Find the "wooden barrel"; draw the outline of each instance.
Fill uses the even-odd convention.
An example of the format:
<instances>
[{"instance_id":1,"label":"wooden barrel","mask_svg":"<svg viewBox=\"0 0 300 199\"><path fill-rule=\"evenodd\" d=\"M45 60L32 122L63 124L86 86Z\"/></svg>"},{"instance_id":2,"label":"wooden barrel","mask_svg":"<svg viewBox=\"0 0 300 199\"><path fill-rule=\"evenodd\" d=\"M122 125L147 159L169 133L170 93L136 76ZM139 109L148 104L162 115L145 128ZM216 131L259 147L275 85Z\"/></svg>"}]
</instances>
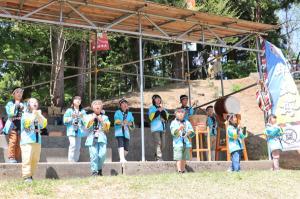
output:
<instances>
[{"instance_id":1,"label":"wooden barrel","mask_svg":"<svg viewBox=\"0 0 300 199\"><path fill-rule=\"evenodd\" d=\"M238 99L232 96L229 96L225 98L222 98L215 103L214 108L215 112L217 116L217 118L220 122L224 122L225 120L226 119L222 116L225 114L231 113L238 114L240 111L240 103Z\"/></svg>"},{"instance_id":2,"label":"wooden barrel","mask_svg":"<svg viewBox=\"0 0 300 199\"><path fill-rule=\"evenodd\" d=\"M205 115L193 115L189 117L189 120L194 128L194 131L196 126L197 126L199 130L203 131L207 129L207 116Z\"/></svg>"}]
</instances>

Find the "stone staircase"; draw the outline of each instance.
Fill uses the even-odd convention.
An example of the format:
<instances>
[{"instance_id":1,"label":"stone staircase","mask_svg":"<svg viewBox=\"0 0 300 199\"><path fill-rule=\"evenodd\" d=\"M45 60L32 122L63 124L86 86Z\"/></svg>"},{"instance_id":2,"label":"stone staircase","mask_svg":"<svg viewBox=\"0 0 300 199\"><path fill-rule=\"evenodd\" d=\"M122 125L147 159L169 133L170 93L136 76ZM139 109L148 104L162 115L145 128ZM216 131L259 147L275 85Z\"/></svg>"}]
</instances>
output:
<instances>
[{"instance_id":1,"label":"stone staircase","mask_svg":"<svg viewBox=\"0 0 300 199\"><path fill-rule=\"evenodd\" d=\"M42 136L42 148L40 162L67 162L69 142L67 136L65 136L65 126L60 126L48 125L49 136ZM141 161L141 137L140 130L141 129L137 128L131 133L131 137L129 149L129 153L126 160L133 161ZM106 162L119 161L118 151L117 146L117 142L114 136L114 130L112 127L110 131L107 135L108 140L107 151L107 155ZM145 128L145 154L146 160L150 161L154 160L154 147L151 133L149 128ZM0 163L7 162L7 154L8 140L7 136L0 135ZM166 145L164 153L164 160L172 160L172 138L170 134L171 133L167 133L166 140ZM88 148L84 146L86 138L82 138L81 145L81 152L79 162L89 162L89 155ZM58 135L60 136L53 136Z\"/></svg>"}]
</instances>

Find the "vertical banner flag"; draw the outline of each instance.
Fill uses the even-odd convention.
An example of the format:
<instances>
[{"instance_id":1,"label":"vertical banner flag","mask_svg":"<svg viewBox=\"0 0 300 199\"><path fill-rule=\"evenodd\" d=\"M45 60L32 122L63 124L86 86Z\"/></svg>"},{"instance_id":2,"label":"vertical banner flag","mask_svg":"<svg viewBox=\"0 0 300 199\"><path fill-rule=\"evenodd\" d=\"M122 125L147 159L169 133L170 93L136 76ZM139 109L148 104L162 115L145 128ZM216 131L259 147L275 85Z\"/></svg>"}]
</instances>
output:
<instances>
[{"instance_id":1,"label":"vertical banner flag","mask_svg":"<svg viewBox=\"0 0 300 199\"><path fill-rule=\"evenodd\" d=\"M96 46L96 41L92 39L91 48L93 52L98 51L105 51L110 49L108 38L106 33L97 33L97 47Z\"/></svg>"},{"instance_id":2,"label":"vertical banner flag","mask_svg":"<svg viewBox=\"0 0 300 199\"><path fill-rule=\"evenodd\" d=\"M264 72L265 82L269 90L271 97L273 106L272 107L272 114L276 114L278 124L282 127L285 132L282 139L283 150L287 151L290 150L300 150L300 98L298 90L293 78L290 72L290 65L284 56L281 50L274 45L267 41L264 41L263 48L265 51L265 55Z\"/></svg>"}]
</instances>

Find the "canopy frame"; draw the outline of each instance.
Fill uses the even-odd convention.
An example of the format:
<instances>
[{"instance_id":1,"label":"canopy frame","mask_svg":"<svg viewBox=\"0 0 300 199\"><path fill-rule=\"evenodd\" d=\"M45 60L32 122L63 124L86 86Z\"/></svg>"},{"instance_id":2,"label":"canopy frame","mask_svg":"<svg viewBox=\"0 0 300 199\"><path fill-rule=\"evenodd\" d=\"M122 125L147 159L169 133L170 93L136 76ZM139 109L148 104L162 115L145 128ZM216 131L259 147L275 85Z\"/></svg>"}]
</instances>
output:
<instances>
[{"instance_id":1,"label":"canopy frame","mask_svg":"<svg viewBox=\"0 0 300 199\"><path fill-rule=\"evenodd\" d=\"M143 39L149 37L155 39L160 39L173 42L188 43L194 43L213 46L255 52L259 56L263 51L258 48L251 48L241 47L241 44L248 40L253 35L259 36L266 35L266 32L276 30L277 26L244 21L242 20L208 14L156 4L141 0L112 0L109 2L102 0L95 0L92 2L80 0L26 0L8 0L4 2L0 0L0 18L4 18L22 21L26 21L54 25L92 30L96 32L110 32L121 33L133 36L137 36L139 40L139 56L141 119L141 127L142 161L145 161L144 122L144 100L143 79L145 76L143 71L144 65L142 46ZM109 12L111 20L102 20L97 19L85 10L91 10ZM233 45L225 43L225 38L236 36L244 36L240 41ZM96 68L79 75L89 74L98 71L96 62ZM174 23L181 24L180 32L175 28ZM175 12L179 12L178 17L171 14ZM155 7L161 13L156 13L154 9ZM215 20L208 21L209 16ZM212 42L211 40L219 41L216 43ZM122 2L120 5L114 3ZM221 21L222 24L215 23ZM77 16L73 16L74 12ZM249 28L252 26L257 28Z\"/></svg>"}]
</instances>

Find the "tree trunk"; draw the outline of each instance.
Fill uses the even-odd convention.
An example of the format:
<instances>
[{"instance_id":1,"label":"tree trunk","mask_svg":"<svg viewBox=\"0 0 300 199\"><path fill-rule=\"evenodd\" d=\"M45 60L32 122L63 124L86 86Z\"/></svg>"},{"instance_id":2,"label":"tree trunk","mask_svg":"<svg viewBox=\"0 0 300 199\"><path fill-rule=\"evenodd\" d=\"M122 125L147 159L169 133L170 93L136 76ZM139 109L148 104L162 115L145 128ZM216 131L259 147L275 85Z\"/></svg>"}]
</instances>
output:
<instances>
[{"instance_id":1,"label":"tree trunk","mask_svg":"<svg viewBox=\"0 0 300 199\"><path fill-rule=\"evenodd\" d=\"M131 42L128 42L132 45L131 50L132 48L132 53L130 53L134 56L132 56L132 60L138 60L139 58L139 39L134 38L130 38L129 41ZM139 75L137 76L130 76L128 77L130 80L132 87L132 91L139 91L139 87L140 83L139 79ZM135 65L136 73L139 74L139 63L136 63Z\"/></svg>"},{"instance_id":2,"label":"tree trunk","mask_svg":"<svg viewBox=\"0 0 300 199\"><path fill-rule=\"evenodd\" d=\"M85 72L87 67L86 68L87 64L87 42L84 40L82 40L80 44L79 54L78 61L78 65L79 69L78 70L78 74L81 74ZM86 75L81 75L77 77L77 88L76 95L82 97L80 98L84 99L85 89L85 85Z\"/></svg>"},{"instance_id":3,"label":"tree trunk","mask_svg":"<svg viewBox=\"0 0 300 199\"><path fill-rule=\"evenodd\" d=\"M184 73L184 71L182 69L182 53L179 53L175 55L173 60L172 69L172 73L173 71L174 78L184 79L183 75ZM180 51L182 50L182 46L177 44L173 44L173 51L171 52L175 52Z\"/></svg>"},{"instance_id":4,"label":"tree trunk","mask_svg":"<svg viewBox=\"0 0 300 199\"><path fill-rule=\"evenodd\" d=\"M55 106L62 107L63 107L64 103L64 79L63 81L64 75L64 56L66 45L66 41L64 37L63 30L63 28L53 28L50 35L51 47L52 62L51 75L50 92L51 100L51 104Z\"/></svg>"},{"instance_id":5,"label":"tree trunk","mask_svg":"<svg viewBox=\"0 0 300 199\"><path fill-rule=\"evenodd\" d=\"M24 85L29 86L27 85L32 85L33 83L33 64L29 65L28 65L24 67L23 82ZM28 89L27 87L23 95L23 99L26 99L31 97L32 89L32 87L29 87Z\"/></svg>"}]
</instances>

